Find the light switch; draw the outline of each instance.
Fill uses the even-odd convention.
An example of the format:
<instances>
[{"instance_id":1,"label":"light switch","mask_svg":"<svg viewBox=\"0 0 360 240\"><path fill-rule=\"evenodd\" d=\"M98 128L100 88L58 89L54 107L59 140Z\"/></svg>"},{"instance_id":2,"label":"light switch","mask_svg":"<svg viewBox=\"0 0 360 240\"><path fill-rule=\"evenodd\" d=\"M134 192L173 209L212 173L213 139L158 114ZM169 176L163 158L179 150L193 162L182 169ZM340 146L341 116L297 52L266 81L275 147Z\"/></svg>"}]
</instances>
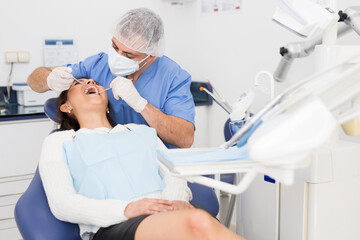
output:
<instances>
[{"instance_id":1,"label":"light switch","mask_svg":"<svg viewBox=\"0 0 360 240\"><path fill-rule=\"evenodd\" d=\"M18 61L18 56L17 52L13 51L9 52L11 51L7 52L5 52L5 59L6 63L10 64L11 63L17 63Z\"/></svg>"},{"instance_id":2,"label":"light switch","mask_svg":"<svg viewBox=\"0 0 360 240\"><path fill-rule=\"evenodd\" d=\"M27 51L20 51L16 52L18 53L18 59L19 63L28 63L29 61L29 52Z\"/></svg>"}]
</instances>

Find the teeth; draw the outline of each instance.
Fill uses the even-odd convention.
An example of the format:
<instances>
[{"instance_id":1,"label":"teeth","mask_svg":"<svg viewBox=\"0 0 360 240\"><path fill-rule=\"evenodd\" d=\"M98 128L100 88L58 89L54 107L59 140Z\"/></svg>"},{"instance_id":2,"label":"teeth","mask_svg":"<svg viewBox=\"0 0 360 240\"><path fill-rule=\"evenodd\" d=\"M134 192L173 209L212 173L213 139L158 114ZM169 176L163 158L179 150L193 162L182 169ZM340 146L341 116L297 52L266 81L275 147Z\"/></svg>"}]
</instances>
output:
<instances>
[{"instance_id":1,"label":"teeth","mask_svg":"<svg viewBox=\"0 0 360 240\"><path fill-rule=\"evenodd\" d=\"M99 93L98 92L98 89L94 86L90 86L86 88L84 92L86 94L88 94L90 90L90 89L95 90L95 94Z\"/></svg>"}]
</instances>

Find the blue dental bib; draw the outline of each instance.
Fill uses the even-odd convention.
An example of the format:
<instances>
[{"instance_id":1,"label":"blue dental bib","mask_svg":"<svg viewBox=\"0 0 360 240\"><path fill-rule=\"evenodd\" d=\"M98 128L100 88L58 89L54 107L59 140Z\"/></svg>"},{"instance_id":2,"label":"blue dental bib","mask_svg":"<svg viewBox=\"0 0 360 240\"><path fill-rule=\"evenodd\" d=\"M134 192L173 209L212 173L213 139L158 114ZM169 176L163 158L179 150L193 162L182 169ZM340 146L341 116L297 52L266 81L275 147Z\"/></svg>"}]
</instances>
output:
<instances>
[{"instance_id":1,"label":"blue dental bib","mask_svg":"<svg viewBox=\"0 0 360 240\"><path fill-rule=\"evenodd\" d=\"M78 131L74 139L63 144L65 158L69 167L73 180L74 187L78 193L87 197L100 200L105 199L129 200L151 192L160 191L164 189L164 183L159 173L159 168L156 162L156 154L157 138L155 130L146 126L142 126L130 131L111 132L107 134L101 133L85 133Z\"/></svg>"}]
</instances>

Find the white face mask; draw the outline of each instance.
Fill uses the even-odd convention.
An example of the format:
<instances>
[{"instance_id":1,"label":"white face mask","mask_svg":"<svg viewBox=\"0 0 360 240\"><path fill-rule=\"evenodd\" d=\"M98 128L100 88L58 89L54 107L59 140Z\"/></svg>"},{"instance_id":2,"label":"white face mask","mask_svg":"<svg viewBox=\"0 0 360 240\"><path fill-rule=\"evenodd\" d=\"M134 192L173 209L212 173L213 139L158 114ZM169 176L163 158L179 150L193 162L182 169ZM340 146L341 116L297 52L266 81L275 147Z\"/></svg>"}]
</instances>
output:
<instances>
[{"instance_id":1,"label":"white face mask","mask_svg":"<svg viewBox=\"0 0 360 240\"><path fill-rule=\"evenodd\" d=\"M140 69L139 64L146 60L146 59L151 56L149 55L140 61L134 61L117 53L113 47L109 47L108 58L108 64L113 75L117 76L121 76L123 77L131 74L134 73L139 70L147 64L146 62Z\"/></svg>"}]
</instances>

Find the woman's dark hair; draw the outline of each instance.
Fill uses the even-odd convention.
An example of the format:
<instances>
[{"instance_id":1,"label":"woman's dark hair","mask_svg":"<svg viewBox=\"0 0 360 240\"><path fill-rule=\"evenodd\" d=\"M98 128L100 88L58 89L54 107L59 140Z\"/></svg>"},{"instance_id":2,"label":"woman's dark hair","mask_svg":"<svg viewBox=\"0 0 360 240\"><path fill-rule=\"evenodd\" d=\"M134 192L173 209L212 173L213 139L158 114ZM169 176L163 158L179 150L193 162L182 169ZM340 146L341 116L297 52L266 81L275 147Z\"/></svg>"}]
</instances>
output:
<instances>
[{"instance_id":1,"label":"woman's dark hair","mask_svg":"<svg viewBox=\"0 0 360 240\"><path fill-rule=\"evenodd\" d=\"M69 114L61 111L60 109L61 105L65 104L67 102L68 98L68 91L70 90L66 90L62 92L61 92L57 100L57 112L56 114L60 124L60 130L70 130L72 129L76 131L81 128L80 127L79 123L74 114ZM109 113L106 113L107 118L110 124L114 127L115 125L113 120L110 114L110 111L111 107L109 102L108 105Z\"/></svg>"}]
</instances>

